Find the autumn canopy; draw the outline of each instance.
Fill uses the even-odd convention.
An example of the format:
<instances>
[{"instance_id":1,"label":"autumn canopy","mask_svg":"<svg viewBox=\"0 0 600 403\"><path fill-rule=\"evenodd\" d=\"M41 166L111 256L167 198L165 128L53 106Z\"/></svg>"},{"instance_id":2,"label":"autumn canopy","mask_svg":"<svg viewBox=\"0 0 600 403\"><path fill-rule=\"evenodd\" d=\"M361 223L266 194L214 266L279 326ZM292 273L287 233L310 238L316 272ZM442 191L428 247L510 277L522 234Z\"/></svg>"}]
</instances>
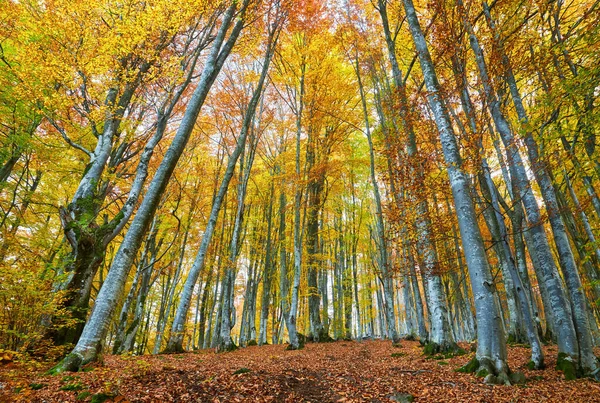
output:
<instances>
[{"instance_id":1,"label":"autumn canopy","mask_svg":"<svg viewBox=\"0 0 600 403\"><path fill-rule=\"evenodd\" d=\"M346 0L124 1L102 0L1 0L0 5L0 393L38 392L52 400L69 398L43 394L45 382L15 387L22 365L33 365L42 377L102 366L122 366L116 355L151 355L210 349L219 353L260 345L237 353L240 362L269 354L284 357L272 382L300 382L282 394L260 387L250 395L238 390L230 373L232 358L201 370L226 373L213 396L267 397L327 401L349 398L318 375L340 357L356 354L357 368L375 374L372 398L409 399L384 379L394 373L388 357L406 363L405 392L419 374L432 371L440 382L507 385L500 399L516 397L508 386L554 376L558 379L600 378L600 231L600 2L591 0L522 1L518 0ZM304 378L317 382L301 388L298 362L316 363ZM448 359L460 375L430 363L427 358ZM210 389L204 390L188 398L209 399ZM263 359L247 372L270 368ZM123 395L105 386L106 399ZM155 369L157 357L145 357L145 364ZM320 361L327 353L332 341L330 364Z\"/></svg>"}]
</instances>

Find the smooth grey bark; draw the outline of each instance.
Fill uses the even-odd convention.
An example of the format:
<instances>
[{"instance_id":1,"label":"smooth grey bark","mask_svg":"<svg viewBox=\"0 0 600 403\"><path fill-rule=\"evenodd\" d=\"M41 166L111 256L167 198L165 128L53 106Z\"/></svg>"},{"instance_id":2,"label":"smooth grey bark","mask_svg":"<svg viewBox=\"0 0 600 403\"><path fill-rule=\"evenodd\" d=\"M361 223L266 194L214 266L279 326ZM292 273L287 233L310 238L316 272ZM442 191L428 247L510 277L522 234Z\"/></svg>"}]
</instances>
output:
<instances>
[{"instance_id":1,"label":"smooth grey bark","mask_svg":"<svg viewBox=\"0 0 600 403\"><path fill-rule=\"evenodd\" d=\"M235 348L231 335L231 330L235 324L234 297L234 290L237 259L240 251L240 235L243 219L247 186L254 159L258 138L253 127L256 111L262 96L271 60L274 53L283 20L281 16L277 16L275 21L269 27L266 49L261 72L259 79L247 108L237 146L241 145L243 150L248 132L252 131L253 137L249 148L247 161L242 160L240 164L244 164L243 171L240 167L240 182L238 188L238 202L230 248L230 253L223 280L223 288L224 298L222 307L220 339L218 346L218 351L229 351ZM231 157L237 158L235 150ZM251 321L252 327L255 321Z\"/></svg>"},{"instance_id":2,"label":"smooth grey bark","mask_svg":"<svg viewBox=\"0 0 600 403\"><path fill-rule=\"evenodd\" d=\"M571 357L575 362L579 362L578 342L570 308L552 254L544 228L539 208L526 174L524 165L508 122L501 110L499 101L492 87L482 49L470 23L463 13L463 24L467 31L472 49L474 53L488 106L494 123L501 137L508 154L513 183L517 188L526 211L533 243L529 249L531 253L535 254L538 262L536 273L546 287L550 305L555 322L553 327L558 333L558 340L560 351ZM458 0L458 4L462 8L462 2Z\"/></svg>"},{"instance_id":3,"label":"smooth grey bark","mask_svg":"<svg viewBox=\"0 0 600 403\"><path fill-rule=\"evenodd\" d=\"M244 25L244 15L250 0L246 0L241 4L240 14L229 36L226 36L238 8L235 2L227 9L220 28L214 40L211 52L206 62L198 85L189 102L178 130L155 174L112 263L111 268L97 296L93 310L84 328L78 343L70 354L52 370L57 373L74 370L96 359L107 331L110 320L123 289L127 276L159 201L192 132L199 113L211 87L237 39Z\"/></svg>"},{"instance_id":4,"label":"smooth grey bark","mask_svg":"<svg viewBox=\"0 0 600 403\"><path fill-rule=\"evenodd\" d=\"M208 272L205 284L202 293L199 310L198 331L197 348L200 349L204 348L204 344L206 329L206 322L207 320L206 315L208 307L207 306L210 293L213 275L215 270L211 269ZM215 259L213 257L213 263L210 268L214 268Z\"/></svg>"},{"instance_id":5,"label":"smooth grey bark","mask_svg":"<svg viewBox=\"0 0 600 403\"><path fill-rule=\"evenodd\" d=\"M355 302L355 311L357 326L357 330L356 337L360 340L363 336L362 316L361 312L360 301L358 290L358 266L357 247L359 239L359 235L358 234L360 230L362 222L362 214L361 214L357 224L356 211L357 202L356 198L354 173L351 169L350 175L351 183L352 210L351 215L352 230L351 228L351 245L352 267L353 290L353 294ZM360 208L362 213L362 202Z\"/></svg>"},{"instance_id":6,"label":"smooth grey bark","mask_svg":"<svg viewBox=\"0 0 600 403\"><path fill-rule=\"evenodd\" d=\"M526 131L524 139L530 163L536 180L539 185L551 226L555 245L558 252L560 265L569 294L573 316L573 321L579 345L579 364L584 373L595 372L598 367L598 363L593 352L593 346L587 312L587 303L578 270L568 237L564 223L560 214L560 209L551 178L548 172L548 168L539 153L539 149L532 132ZM495 29L495 24L491 17L489 7L484 0L484 12L487 21L493 33L497 50L500 54L504 73L518 117L523 125L527 125L529 121L508 57L498 36Z\"/></svg>"},{"instance_id":7,"label":"smooth grey bark","mask_svg":"<svg viewBox=\"0 0 600 403\"><path fill-rule=\"evenodd\" d=\"M89 301L93 279L104 258L112 229L108 224L96 225L96 217L106 196L106 186L102 182L102 175L106 168L113 149L114 139L117 135L122 120L134 94L143 76L151 66L146 63L137 73L134 80L125 84L124 89L120 95L118 86L109 89L105 102L109 110L106 114L102 133L98 133L98 139L94 151L89 154L90 160L86 167L84 174L68 206L59 208L59 215L67 241L71 247L64 269L68 276L67 281L59 286L66 293L66 297L61 303L62 307L70 311L71 317L77 321L75 326L62 326L51 330L48 336L57 344L76 343L79 339L88 313Z\"/></svg>"},{"instance_id":8,"label":"smooth grey bark","mask_svg":"<svg viewBox=\"0 0 600 403\"><path fill-rule=\"evenodd\" d=\"M406 330L407 336L413 339L418 336L418 325L416 319L416 313L415 306L409 274L404 274L402 278L401 286L402 290L402 297L404 302L406 313L405 311L406 319Z\"/></svg>"},{"instance_id":9,"label":"smooth grey bark","mask_svg":"<svg viewBox=\"0 0 600 403\"><path fill-rule=\"evenodd\" d=\"M165 352L183 351L183 339L185 332L185 326L195 284L200 273L204 268L206 254L212 238L220 210L238 159L245 148L247 136L250 130L266 78L268 68L274 44L272 40L274 34L270 33L265 59L260 77L247 108L240 134L234 150L229 158L222 182L212 207L207 226L204 232L198 252L185 283L172 327L170 337ZM224 301L230 302L228 295L233 292L232 268L227 265L223 278L224 286L221 293L225 296ZM237 231L232 240L231 257L237 257L238 235L241 228L241 217L236 217ZM230 306L221 306L221 321L230 321ZM237 208L243 210L243 201ZM223 341L229 345L231 340ZM221 332L225 331L221 323ZM229 332L230 328L225 330Z\"/></svg>"},{"instance_id":10,"label":"smooth grey bark","mask_svg":"<svg viewBox=\"0 0 600 403\"><path fill-rule=\"evenodd\" d=\"M519 311L511 314L511 322L523 320L525 329L532 351L532 360L536 369L540 369L544 367L544 355L535 322L531 306L531 302L525 290L517 269L513 255L508 242L508 232L505 226L504 220L500 212L498 200L496 194L497 190L494 185L484 158L484 164L483 169L485 170L483 174L485 183L481 186L485 197L490 201L490 205L486 210L486 220L493 237L493 242L497 245L496 252L503 267L503 276L510 278L510 282L505 278L505 287L513 289L507 289L507 298L509 290L513 292L512 299L509 305L509 309L517 310L517 302ZM519 340L516 327L522 325L519 323L511 323L511 329L515 334L516 340ZM520 317L514 318L518 312Z\"/></svg>"},{"instance_id":11,"label":"smooth grey bark","mask_svg":"<svg viewBox=\"0 0 600 403\"><path fill-rule=\"evenodd\" d=\"M121 354L124 350L124 346L130 308L138 291L140 281L147 264L151 241L156 237L157 228L159 224L159 221L156 216L153 221L144 245L144 249L141 255L133 281L129 292L123 304L119 318L119 323L117 328L112 350L113 354Z\"/></svg>"},{"instance_id":12,"label":"smooth grey bark","mask_svg":"<svg viewBox=\"0 0 600 403\"><path fill-rule=\"evenodd\" d=\"M354 68L358 83L365 126L365 135L367 138L369 150L369 172L372 185L375 202L375 224L378 252L379 271L381 272L381 279L383 286L384 297L386 302L384 306L388 333L393 343L397 345L400 341L400 337L396 329L393 299L393 290L391 286L392 273L388 253L388 247L387 240L385 236L385 228L380 190L377 182L375 170L375 159L368 112L365 93L361 78L360 69L358 58L354 60Z\"/></svg>"},{"instance_id":13,"label":"smooth grey bark","mask_svg":"<svg viewBox=\"0 0 600 403\"><path fill-rule=\"evenodd\" d=\"M278 228L279 238L279 256L280 278L279 285L281 300L281 307L282 315L289 333L290 343L293 347L292 340L292 336L290 328L294 328L290 321L290 303L288 297L289 291L288 271L286 241L286 210L287 202L285 192L285 181L283 178L280 185L281 187L279 198L279 224ZM298 348L298 336L296 336L296 348ZM283 326L281 326L282 330L283 332Z\"/></svg>"},{"instance_id":14,"label":"smooth grey bark","mask_svg":"<svg viewBox=\"0 0 600 403\"><path fill-rule=\"evenodd\" d=\"M453 220L452 225L452 233L454 241L454 249L456 256L460 278L459 283L462 285L461 290L462 297L464 301L463 308L464 317L466 320L466 338L469 342L476 336L476 332L472 307L469 295L469 287L467 279L467 270L465 270L461 247L458 232L456 226ZM447 198L446 203L448 211L452 211L449 198Z\"/></svg>"},{"instance_id":15,"label":"smooth grey bark","mask_svg":"<svg viewBox=\"0 0 600 403\"><path fill-rule=\"evenodd\" d=\"M224 296L221 307L221 321L218 346L217 351L230 351L236 348L231 335L231 330L235 324L234 294L235 292L235 280L237 273L237 262L241 248L241 235L245 207L245 201L247 190L247 186L254 159L256 144L256 139L250 141L247 159L243 152L240 161L240 176L238 185L237 206L229 250L229 257L225 266L225 270L222 287ZM257 86L258 96L262 93L262 86L259 81L260 90ZM249 107L247 113L255 113ZM243 136L245 140L246 135L244 133L240 138ZM266 77L266 70L263 76Z\"/></svg>"},{"instance_id":16,"label":"smooth grey bark","mask_svg":"<svg viewBox=\"0 0 600 403\"><path fill-rule=\"evenodd\" d=\"M123 350L123 346L125 339L125 332L128 321L128 317L131 306L134 300L142 272L142 269L145 265L147 250L145 248L136 271L131 287L123 304L119 318L119 323L116 332L112 350L112 354L120 354Z\"/></svg>"},{"instance_id":17,"label":"smooth grey bark","mask_svg":"<svg viewBox=\"0 0 600 403\"><path fill-rule=\"evenodd\" d=\"M531 301L525 290L518 272L513 254L508 243L508 232L501 213L498 197L498 191L492 179L490 170L483 152L483 146L480 141L481 171L478 176L482 193L487 205L484 209L484 217L491 234L494 248L502 269L506 292L509 311L510 323L509 332L513 340L519 341L523 327L525 327L527 336L532 347L532 360L536 368L542 368L544 364L544 357L533 314ZM468 89L467 78L465 72L464 61L459 58L457 50L452 57L452 63L456 81L461 93L461 104L468 119L471 134L477 133L478 129L474 109Z\"/></svg>"},{"instance_id":18,"label":"smooth grey bark","mask_svg":"<svg viewBox=\"0 0 600 403\"><path fill-rule=\"evenodd\" d=\"M345 257L344 262L344 269L342 273L342 289L344 308L344 340L352 340L352 282L351 275L350 258L347 253L344 253ZM347 246L344 242L345 249L346 251Z\"/></svg>"},{"instance_id":19,"label":"smooth grey bark","mask_svg":"<svg viewBox=\"0 0 600 403\"><path fill-rule=\"evenodd\" d=\"M388 327L386 323L386 318L384 314L386 308L385 307L386 302L384 300L382 296L382 292L378 282L376 281L376 290L377 310L376 308L377 313L378 333L381 337L386 338L390 338Z\"/></svg>"},{"instance_id":20,"label":"smooth grey bark","mask_svg":"<svg viewBox=\"0 0 600 403\"><path fill-rule=\"evenodd\" d=\"M588 175L586 175L584 168L583 168L579 159L572 149L572 147L567 140L564 135L561 135L561 141L565 150L569 156L572 161L574 166L579 174L580 172L581 179L585 186L586 190L594 208L596 216L600 218L600 199L594 187L592 182L592 178ZM562 132L560 122L557 123L559 132Z\"/></svg>"},{"instance_id":21,"label":"smooth grey bark","mask_svg":"<svg viewBox=\"0 0 600 403\"><path fill-rule=\"evenodd\" d=\"M243 308L242 309L242 318L240 326L239 346L246 346L251 341L257 342L252 336L256 312L256 301L255 299L257 287L260 280L258 273L261 262L254 245L258 242L262 242L262 240L257 227L254 227L252 231L255 235L253 240L251 241L249 262L246 285Z\"/></svg>"},{"instance_id":22,"label":"smooth grey bark","mask_svg":"<svg viewBox=\"0 0 600 403\"><path fill-rule=\"evenodd\" d=\"M147 297L150 287L151 276L153 272L156 263L158 250L162 244L162 240L156 243L156 234L150 240L148 263L142 267L141 280L137 295L133 318L129 326L126 328L123 343L121 348L121 352L129 352L133 351L138 331L143 320L143 316L146 304Z\"/></svg>"},{"instance_id":23,"label":"smooth grey bark","mask_svg":"<svg viewBox=\"0 0 600 403\"><path fill-rule=\"evenodd\" d=\"M183 269L183 263L189 234L189 230L191 225L192 213L195 207L195 200L191 208L191 209L182 242L178 261L174 276L167 289L164 309L161 316L158 318L155 342L153 350L153 354L159 354L161 347L165 329L168 321L171 316L172 309L175 302L175 296L176 288L179 283Z\"/></svg>"},{"instance_id":24,"label":"smooth grey bark","mask_svg":"<svg viewBox=\"0 0 600 403\"><path fill-rule=\"evenodd\" d=\"M525 142L534 174L539 185L548 213L561 265L567 286L571 294L571 306L567 305L569 301L559 284L548 284L548 295L553 305L553 314L556 321L560 351L568 356L586 370L595 368L596 364L591 354L591 341L584 297L581 288L581 284L564 226L558 212L556 197L545 167L539 158L536 144L531 133L526 133ZM519 188L531 224L537 225L537 231L533 234L535 243L536 236L540 247L535 249L538 254L538 261L545 266L546 274L556 278L555 282L560 282L558 275L550 272L556 271L556 266L551 254L546 235L541 226L541 217L533 217L528 213L539 214L539 208L533 195L510 127L500 108L499 102L491 85L483 53L473 29L463 13L463 23L469 34L470 43L475 55L489 109L495 124L514 164L514 172L518 175L515 181ZM510 89L512 99L520 119L524 124L528 121L508 59L496 37L495 45L500 54L503 67L505 71L504 75ZM489 14L489 10L484 4L484 8L490 28L495 29Z\"/></svg>"},{"instance_id":25,"label":"smooth grey bark","mask_svg":"<svg viewBox=\"0 0 600 403\"><path fill-rule=\"evenodd\" d=\"M212 327L213 318L215 315L215 310L219 293L220 280L221 276L223 258L219 256L219 261L217 267L217 276L215 280L214 288L211 305L209 312L209 316L207 325L206 329L206 333L203 344L203 348L205 349L212 345L213 335L213 325ZM218 311L217 309L216 323L220 323L218 319Z\"/></svg>"},{"instance_id":26,"label":"smooth grey bark","mask_svg":"<svg viewBox=\"0 0 600 403\"><path fill-rule=\"evenodd\" d=\"M568 175L566 171L564 171L565 184L568 190L570 196L573 201L576 210L579 214L581 221L590 244L592 245L597 261L600 262L600 244L596 240L594 233L587 215L582 207L578 197L574 190Z\"/></svg>"},{"instance_id":27,"label":"smooth grey bark","mask_svg":"<svg viewBox=\"0 0 600 403\"><path fill-rule=\"evenodd\" d=\"M299 97L296 108L296 139L295 162L295 171L296 177L294 203L293 253L294 259L294 273L291 294L291 299L289 313L286 322L290 342L288 348L294 350L302 347L299 340L297 329L297 314L298 310L300 281L302 266L302 244L301 221L301 206L303 191L300 184L301 176L301 165L300 158L302 126L302 117L304 106L306 63L303 59L301 66L299 89Z\"/></svg>"},{"instance_id":28,"label":"smooth grey bark","mask_svg":"<svg viewBox=\"0 0 600 403\"><path fill-rule=\"evenodd\" d=\"M530 247L534 244L531 234L524 222L525 215L521 201L518 197L519 192L516 188L516 184L511 177L516 176L513 164L507 167L497 138L493 138L493 144L501 167L502 175L507 186L507 191L514 204L512 208L507 205L497 188L492 195L504 209L510 217L512 228L511 234L513 241L515 253L516 264L521 281L526 292L532 309L539 339L543 338L539 310L532 288L528 272L525 244ZM542 300L546 316L546 320L547 334L552 334L552 326L554 322L551 309L549 309L549 301L547 297L547 288L545 283L541 282L539 284L540 292L543 296ZM536 253L530 253L534 268L540 266ZM491 124L488 129L491 134L495 135ZM496 211L501 212L498 208Z\"/></svg>"},{"instance_id":29,"label":"smooth grey bark","mask_svg":"<svg viewBox=\"0 0 600 403\"><path fill-rule=\"evenodd\" d=\"M507 378L508 369L505 337L498 308L499 304L477 220L477 215L472 202L469 180L462 168L462 161L449 114L443 102L440 87L426 41L420 26L412 0L403 0L404 8L411 33L419 58L428 92L428 101L433 112L438 129L456 209L463 245L469 245L464 250L471 281L476 307L478 342L476 359L492 374L497 375L502 382L509 382Z\"/></svg>"},{"instance_id":30,"label":"smooth grey bark","mask_svg":"<svg viewBox=\"0 0 600 403\"><path fill-rule=\"evenodd\" d=\"M561 215L579 258L578 263L581 268L581 275L587 277L592 292L586 293L587 309L591 333L594 340L597 338L596 331L597 326L593 311L590 306L589 301L594 301L600 299L600 285L598 281L600 276L597 256L586 247L589 241L587 234L582 234L580 228L585 226L581 219L578 220L571 208L566 196L563 192L552 176L552 181L554 182L555 190L560 207ZM566 177L565 183L569 188L570 184Z\"/></svg>"},{"instance_id":31,"label":"smooth grey bark","mask_svg":"<svg viewBox=\"0 0 600 403\"><path fill-rule=\"evenodd\" d=\"M425 307L421 293L415 267L415 262L413 253L409 248L407 252L408 256L408 266L411 288L412 286L412 291L415 298L415 305L417 317L418 328L419 338L422 340L427 340L429 339L425 316Z\"/></svg>"},{"instance_id":32,"label":"smooth grey bark","mask_svg":"<svg viewBox=\"0 0 600 403\"><path fill-rule=\"evenodd\" d=\"M326 268L322 267L319 271L319 282L320 294L322 298L322 306L321 313L322 317L323 335L328 335L330 328L330 320L328 312L329 306L328 277L329 278ZM335 299L335 291L332 295L332 304ZM339 276L338 278L338 291L339 293L341 283L339 283ZM320 253L323 254L324 252L322 245L320 248ZM336 281L335 276L332 280ZM335 310L335 304L334 307Z\"/></svg>"},{"instance_id":33,"label":"smooth grey bark","mask_svg":"<svg viewBox=\"0 0 600 403\"><path fill-rule=\"evenodd\" d=\"M387 14L387 0L378 0L378 10L381 17L390 61L392 66L393 76L396 91L398 95L400 120L408 138L406 148L410 166L410 173L416 184L416 194L412 197L417 205L417 212L416 227L418 235L417 240L417 247L421 254L424 265L422 273L427 285L426 295L428 299L429 309L429 318L431 325L428 342L436 345L436 349L442 350L455 349L456 345L452 337L447 317L446 298L439 273L437 272L438 260L437 252L431 238L431 225L428 205L426 196L421 189L424 179L413 126L407 98L405 85L395 52L395 43L390 30Z\"/></svg>"},{"instance_id":34,"label":"smooth grey bark","mask_svg":"<svg viewBox=\"0 0 600 403\"><path fill-rule=\"evenodd\" d=\"M329 337L320 310L322 295L318 282L318 276L322 269L322 262L320 257L322 250L319 234L319 224L324 201L323 196L325 188L325 171L324 166L317 166L317 163L324 163L328 158L329 150L322 150L324 160L317 160L318 133L309 128L306 148L307 182L307 209L305 233L306 249L308 297L309 304L310 336L316 342L328 341ZM330 133L330 129L326 126L325 133L325 139Z\"/></svg>"},{"instance_id":35,"label":"smooth grey bark","mask_svg":"<svg viewBox=\"0 0 600 403\"><path fill-rule=\"evenodd\" d=\"M108 245L123 229L130 219L137 204L147 177L149 164L155 148L164 135L169 118L192 79L200 52L208 45L214 25L212 20L202 31L198 38L198 44L191 54L181 65L182 72L187 72L184 81L170 89L167 97L158 111L155 132L143 148L133 181L126 200L119 212L109 221L100 224L96 222L99 211L109 188L109 181L101 182L103 172L108 168L112 170L121 162L126 149L130 144L126 141L116 144L119 128L136 90L141 84L142 79L151 67L151 63L143 62L139 67L134 79L125 83L123 91L119 96L117 88L110 88L105 103L115 109L107 112L102 133L96 133L96 126L91 126L98 138L94 152L89 152L69 139L64 129L51 119L52 124L69 144L87 153L90 157L90 161L71 202L66 208L61 208L59 213L66 237L72 248L70 256L72 260L66 267L66 271L71 273L66 283L60 287L67 291L68 297L62 305L72 311L73 317L80 322L73 328L63 328L49 334L57 343L76 342L83 328L88 309L92 281L104 258ZM168 43L158 44L155 51L159 53Z\"/></svg>"}]
</instances>

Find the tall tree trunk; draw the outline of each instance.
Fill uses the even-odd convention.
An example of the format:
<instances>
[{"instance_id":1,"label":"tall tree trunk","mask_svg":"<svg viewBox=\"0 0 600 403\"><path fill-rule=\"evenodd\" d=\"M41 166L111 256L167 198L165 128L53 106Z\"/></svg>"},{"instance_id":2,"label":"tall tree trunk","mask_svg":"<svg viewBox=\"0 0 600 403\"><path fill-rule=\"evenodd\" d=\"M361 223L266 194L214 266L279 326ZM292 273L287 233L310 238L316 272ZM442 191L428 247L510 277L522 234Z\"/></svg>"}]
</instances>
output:
<instances>
[{"instance_id":1,"label":"tall tree trunk","mask_svg":"<svg viewBox=\"0 0 600 403\"><path fill-rule=\"evenodd\" d=\"M471 191L468 177L462 169L462 163L456 138L448 112L443 102L440 87L426 41L420 26L412 0L403 0L404 7L408 23L419 58L428 92L428 100L435 117L446 162L449 179L453 194L463 245L469 245L464 250L471 281L476 306L478 341L476 357L480 366L485 367L492 376L496 376L495 381L509 384L506 343L500 315L498 298L494 285L477 219L477 215L470 197Z\"/></svg>"},{"instance_id":2,"label":"tall tree trunk","mask_svg":"<svg viewBox=\"0 0 600 403\"><path fill-rule=\"evenodd\" d=\"M238 8L238 3L234 3L227 9L219 30L213 42L211 53L207 60L198 85L187 107L179 128L175 136L155 174L112 263L111 268L96 299L93 311L83 330L81 338L71 353L52 370L56 373L78 369L83 365L96 359L107 331L109 322L122 291L133 261L166 186L194 128L197 117L209 91L245 24L244 15L250 0L244 0L239 11L239 16L228 37L226 37Z\"/></svg>"},{"instance_id":3,"label":"tall tree trunk","mask_svg":"<svg viewBox=\"0 0 600 403\"><path fill-rule=\"evenodd\" d=\"M431 323L428 342L428 351L434 352L452 350L457 348L452 336L447 319L446 299L442 285L438 265L438 257L432 239L431 225L426 196L422 193L424 181L422 165L418 152L415 135L406 94L406 90L395 52L395 44L390 29L387 14L386 0L378 0L378 10L381 16L389 57L392 67L394 82L399 99L399 111L402 124L408 135L407 152L409 160L411 177L415 179L416 190L415 200L417 204L417 217L416 221L418 249L422 255L424 265L422 274L426 280L429 308L429 319Z\"/></svg>"},{"instance_id":4,"label":"tall tree trunk","mask_svg":"<svg viewBox=\"0 0 600 403\"><path fill-rule=\"evenodd\" d=\"M393 344L399 344L400 337L396 329L393 299L391 283L391 265L389 261L387 240L385 234L381 196L375 173L375 159L369 119L364 88L362 83L358 58L354 60L354 67L358 82L365 125L365 134L367 138L369 150L369 170L375 201L375 218L376 236L379 254L378 255L379 269L383 286L385 300L386 302L384 306L386 321L388 328L387 329Z\"/></svg>"},{"instance_id":5,"label":"tall tree trunk","mask_svg":"<svg viewBox=\"0 0 600 403\"><path fill-rule=\"evenodd\" d=\"M531 131L525 133L525 143L534 175L539 186L545 203L559 257L560 264L570 297L573 320L579 346L579 359L578 363L583 373L594 373L599 366L593 351L593 346L587 312L587 303L564 223L561 217L557 197L546 164L539 154L539 149ZM491 17L487 4L484 0L484 12L489 25L494 34L496 50L500 55L505 77L509 87L512 100L521 123L526 125L529 121L508 57L504 51L502 44L495 30L495 24Z\"/></svg>"},{"instance_id":6,"label":"tall tree trunk","mask_svg":"<svg viewBox=\"0 0 600 403\"><path fill-rule=\"evenodd\" d=\"M293 238L294 260L294 273L292 286L290 307L287 321L286 322L290 342L287 348L293 350L298 349L303 347L303 343L300 342L297 330L297 324L300 280L302 267L302 245L301 222L301 206L303 190L300 183L301 179L301 172L300 149L302 129L302 116L304 105L304 101L306 64L304 59L301 66L299 97L297 102L296 117L296 139L295 162L295 173L296 177L294 203L294 219Z\"/></svg>"},{"instance_id":7,"label":"tall tree trunk","mask_svg":"<svg viewBox=\"0 0 600 403\"><path fill-rule=\"evenodd\" d=\"M222 307L220 340L217 351L229 351L236 348L231 337L231 330L235 322L235 313L233 304L236 268L236 264L240 249L240 234L244 212L246 191L248 182L254 159L258 139L255 135L249 149L247 161L245 161L244 170L240 167L240 183L238 187L238 203L230 249L230 255L223 281L223 291L225 296ZM252 127L257 107L262 94L270 64L276 45L282 21L279 15L276 20L269 26L267 45L260 77L246 111L240 139L244 144L248 131L254 131ZM254 320L250 323L254 326Z\"/></svg>"},{"instance_id":8,"label":"tall tree trunk","mask_svg":"<svg viewBox=\"0 0 600 403\"><path fill-rule=\"evenodd\" d=\"M262 345L267 343L267 326L269 310L269 299L271 292L271 285L275 270L273 256L272 233L272 221L274 190L274 181L271 184L266 210L267 231L265 247L265 260L263 276L263 292L261 304L260 330L259 333L258 344Z\"/></svg>"}]
</instances>

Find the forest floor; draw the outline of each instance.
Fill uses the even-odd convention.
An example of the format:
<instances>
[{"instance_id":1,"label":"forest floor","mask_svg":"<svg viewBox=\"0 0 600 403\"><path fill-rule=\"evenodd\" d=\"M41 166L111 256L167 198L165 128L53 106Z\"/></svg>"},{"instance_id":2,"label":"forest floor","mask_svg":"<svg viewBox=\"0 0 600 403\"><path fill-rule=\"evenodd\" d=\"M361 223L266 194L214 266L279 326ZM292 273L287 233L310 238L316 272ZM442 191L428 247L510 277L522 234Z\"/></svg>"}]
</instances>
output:
<instances>
[{"instance_id":1,"label":"forest floor","mask_svg":"<svg viewBox=\"0 0 600 403\"><path fill-rule=\"evenodd\" d=\"M455 372L455 369L466 363L474 353L447 359L425 358L418 342L403 341L401 347L394 348L389 341L376 340L363 342L345 341L323 344L309 344L301 351L285 351L282 345L243 348L230 353L216 354L211 350L169 355L145 356L105 356L103 365L94 367L87 371L50 376L44 374L51 364L14 361L0 366L0 401L15 402L254 402L382 402L407 401L409 395L419 402L600 402L600 384L589 379L565 381L562 373L554 369L557 352L556 346L546 346L547 369L540 371L531 371L526 368L529 357L529 349L513 345L509 350L509 364L513 371L522 371L527 378L526 384L518 386L490 386L474 375Z\"/></svg>"}]
</instances>

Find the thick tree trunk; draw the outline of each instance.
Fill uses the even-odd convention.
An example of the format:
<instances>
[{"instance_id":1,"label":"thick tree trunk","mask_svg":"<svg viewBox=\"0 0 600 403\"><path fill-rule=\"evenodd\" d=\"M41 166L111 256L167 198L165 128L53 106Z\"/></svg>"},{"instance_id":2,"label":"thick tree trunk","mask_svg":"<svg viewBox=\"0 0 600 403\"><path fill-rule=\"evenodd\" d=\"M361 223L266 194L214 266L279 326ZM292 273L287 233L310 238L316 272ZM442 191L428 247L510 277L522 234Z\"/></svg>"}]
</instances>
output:
<instances>
[{"instance_id":1,"label":"thick tree trunk","mask_svg":"<svg viewBox=\"0 0 600 403\"><path fill-rule=\"evenodd\" d=\"M121 244L101 289L96 299L93 311L85 326L79 341L71 353L52 370L57 373L79 369L83 365L96 359L99 353L118 299L121 294L135 256L165 188L194 128L197 117L209 91L244 25L243 15L250 0L245 0L241 6L241 14L226 41L226 35L232 23L237 7L237 2L228 8L219 31L214 39L211 54L207 60L198 85L191 98L179 128L161 163Z\"/></svg>"},{"instance_id":2,"label":"thick tree trunk","mask_svg":"<svg viewBox=\"0 0 600 403\"><path fill-rule=\"evenodd\" d=\"M599 365L593 352L593 346L587 312L587 302L583 291L581 282L564 223L561 217L558 202L550 176L546 165L539 155L538 146L531 132L526 132L525 137L525 143L533 172L542 194L553 233L554 242L558 252L560 265L570 297L573 320L579 346L579 364L583 373L595 372ZM526 125L529 121L507 56L498 40L497 45L501 58L513 102L521 123ZM495 28L490 16L488 7L484 6L492 31Z\"/></svg>"},{"instance_id":3,"label":"thick tree trunk","mask_svg":"<svg viewBox=\"0 0 600 403\"><path fill-rule=\"evenodd\" d=\"M537 144L533 138L532 132L528 132L525 136L525 143L536 180L539 185L546 206L554 236L554 240L558 251L560 263L571 298L571 310L562 306L552 312L557 320L555 328L559 332L558 339L560 351L569 356L571 360L577 362L584 372L594 371L597 365L595 358L593 354L585 297L581 288L581 283L564 225L559 213L555 192L546 167L539 157ZM528 185L526 176L508 124L500 109L498 101L493 93L487 72L482 51L470 25L465 19L465 24L469 33L471 45L475 53L491 113L495 123L507 148L512 147L511 156L517 156L516 165L517 183L524 187ZM529 121L523 105L509 61L496 34L495 37L496 50L500 55L506 78L517 114L523 125ZM551 265L556 270L544 232L544 239L547 253L545 262L541 259L541 263ZM484 2L484 11L490 27L495 34L495 27L486 4ZM551 298L565 304L569 302L565 295L555 299L551 293ZM527 209L527 202L523 194L528 189L520 189L521 196L524 200ZM530 200L530 204L535 204L535 200ZM562 326L557 325L562 322Z\"/></svg>"},{"instance_id":4,"label":"thick tree trunk","mask_svg":"<svg viewBox=\"0 0 600 403\"><path fill-rule=\"evenodd\" d=\"M499 303L477 220L477 215L470 197L471 193L468 177L463 170L457 142L449 115L443 102L439 84L424 35L419 24L412 0L403 0L408 23L419 58L425 81L429 93L428 98L438 129L454 199L463 245L469 245L464 250L476 304L478 341L477 356L478 363L487 369L497 382L509 383L508 374L506 343L498 307Z\"/></svg>"},{"instance_id":5,"label":"thick tree trunk","mask_svg":"<svg viewBox=\"0 0 600 403\"><path fill-rule=\"evenodd\" d=\"M417 191L414 198L417 205L417 212L416 227L418 235L417 240L417 246L422 255L424 265L422 274L426 280L429 308L429 318L431 325L428 342L432 344L428 347L436 351L443 351L457 348L452 336L447 318L446 300L438 267L438 258L432 239L432 234L427 201L422 188L424 183L423 172L417 148L416 140L406 94L406 90L395 52L395 44L390 31L385 0L378 0L378 10L381 15L389 57L392 67L394 82L399 99L399 109L402 125L408 134L407 151L409 160L411 176L415 181Z\"/></svg>"}]
</instances>

